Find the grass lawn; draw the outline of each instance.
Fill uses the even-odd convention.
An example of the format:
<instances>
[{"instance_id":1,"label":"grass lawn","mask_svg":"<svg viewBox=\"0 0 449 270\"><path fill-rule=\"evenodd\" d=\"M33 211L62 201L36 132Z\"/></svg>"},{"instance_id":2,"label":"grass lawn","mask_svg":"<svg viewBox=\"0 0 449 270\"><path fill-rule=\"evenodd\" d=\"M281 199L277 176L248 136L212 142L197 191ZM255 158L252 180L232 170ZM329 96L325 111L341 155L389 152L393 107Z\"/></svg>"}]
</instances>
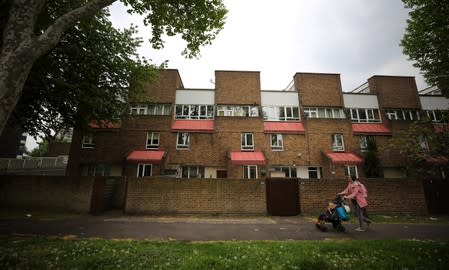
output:
<instances>
[{"instance_id":1,"label":"grass lawn","mask_svg":"<svg viewBox=\"0 0 449 270\"><path fill-rule=\"evenodd\" d=\"M449 262L449 242L384 240L362 241L269 241L193 242L172 242L108 240L91 239L87 240L76 239L66 240L60 238L22 237L0 237L0 269L185 269L255 269L259 270L268 269L446 269Z\"/></svg>"}]
</instances>

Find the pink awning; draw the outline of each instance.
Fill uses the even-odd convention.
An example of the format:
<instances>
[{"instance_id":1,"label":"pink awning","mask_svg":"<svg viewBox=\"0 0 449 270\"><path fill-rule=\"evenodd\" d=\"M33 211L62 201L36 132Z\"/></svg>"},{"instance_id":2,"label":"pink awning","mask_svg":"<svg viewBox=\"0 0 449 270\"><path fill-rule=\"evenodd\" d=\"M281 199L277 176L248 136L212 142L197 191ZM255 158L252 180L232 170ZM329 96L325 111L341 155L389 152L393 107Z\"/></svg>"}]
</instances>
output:
<instances>
[{"instance_id":1,"label":"pink awning","mask_svg":"<svg viewBox=\"0 0 449 270\"><path fill-rule=\"evenodd\" d=\"M187 132L206 133L213 133L214 131L214 120L176 120L172 122L171 131L180 132Z\"/></svg>"},{"instance_id":2,"label":"pink awning","mask_svg":"<svg viewBox=\"0 0 449 270\"><path fill-rule=\"evenodd\" d=\"M359 156L353 153L347 152L327 152L326 155L332 162L335 165L354 165L363 164L363 159Z\"/></svg>"},{"instance_id":3,"label":"pink awning","mask_svg":"<svg viewBox=\"0 0 449 270\"><path fill-rule=\"evenodd\" d=\"M426 158L426 163L430 165L444 165L449 163L449 159L443 156L430 156Z\"/></svg>"},{"instance_id":4,"label":"pink awning","mask_svg":"<svg viewBox=\"0 0 449 270\"><path fill-rule=\"evenodd\" d=\"M357 135L391 135L391 130L382 124L377 124L365 123L361 124L359 123L357 124L352 124L352 129L354 134Z\"/></svg>"},{"instance_id":5,"label":"pink awning","mask_svg":"<svg viewBox=\"0 0 449 270\"><path fill-rule=\"evenodd\" d=\"M145 162L159 164L163 158L165 154L164 150L155 151L143 150L135 150L130 153L127 157L127 161L132 162Z\"/></svg>"},{"instance_id":6,"label":"pink awning","mask_svg":"<svg viewBox=\"0 0 449 270\"><path fill-rule=\"evenodd\" d=\"M304 134L304 127L302 123L296 122L264 122L264 132L267 133L272 133L291 134Z\"/></svg>"},{"instance_id":7,"label":"pink awning","mask_svg":"<svg viewBox=\"0 0 449 270\"><path fill-rule=\"evenodd\" d=\"M264 165L265 163L265 158L263 153L261 152L243 152L233 151L230 153L231 163L234 165Z\"/></svg>"}]
</instances>

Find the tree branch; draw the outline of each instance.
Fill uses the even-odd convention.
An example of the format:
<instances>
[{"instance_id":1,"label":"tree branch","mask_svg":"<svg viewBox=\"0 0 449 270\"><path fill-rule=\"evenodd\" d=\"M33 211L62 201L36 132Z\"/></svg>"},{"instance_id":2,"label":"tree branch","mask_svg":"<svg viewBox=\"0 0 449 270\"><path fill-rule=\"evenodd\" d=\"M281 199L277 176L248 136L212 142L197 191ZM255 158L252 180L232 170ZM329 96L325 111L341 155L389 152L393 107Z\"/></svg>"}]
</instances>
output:
<instances>
[{"instance_id":1,"label":"tree branch","mask_svg":"<svg viewBox=\"0 0 449 270\"><path fill-rule=\"evenodd\" d=\"M54 23L48 27L46 31L38 38L38 47L41 52L45 52L53 47L58 43L61 36L65 31L73 26L77 22L81 19L89 16L93 15L100 10L110 5L117 0L96 0L89 2L83 6L73 10L56 19Z\"/></svg>"}]
</instances>

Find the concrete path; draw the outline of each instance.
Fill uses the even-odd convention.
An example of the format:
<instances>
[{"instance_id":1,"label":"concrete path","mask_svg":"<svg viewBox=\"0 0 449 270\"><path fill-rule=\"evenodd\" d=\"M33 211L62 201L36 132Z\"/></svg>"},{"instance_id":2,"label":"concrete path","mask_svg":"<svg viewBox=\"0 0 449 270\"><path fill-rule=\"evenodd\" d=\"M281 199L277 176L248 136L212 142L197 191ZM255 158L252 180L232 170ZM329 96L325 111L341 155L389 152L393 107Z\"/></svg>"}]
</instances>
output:
<instances>
[{"instance_id":1,"label":"concrete path","mask_svg":"<svg viewBox=\"0 0 449 270\"><path fill-rule=\"evenodd\" d=\"M244 240L314 240L337 239L405 239L449 241L449 224L372 224L367 232L355 232L356 224L344 224L346 233L335 232L328 224L329 232L321 232L315 228L313 220L299 216L291 217L231 217L209 218L185 217L145 217L114 215L105 216L84 216L61 220L36 220L32 218L26 219L0 220L0 235L31 235L54 236L73 238L135 239L159 240L168 241L172 240L187 241L221 241Z\"/></svg>"}]
</instances>

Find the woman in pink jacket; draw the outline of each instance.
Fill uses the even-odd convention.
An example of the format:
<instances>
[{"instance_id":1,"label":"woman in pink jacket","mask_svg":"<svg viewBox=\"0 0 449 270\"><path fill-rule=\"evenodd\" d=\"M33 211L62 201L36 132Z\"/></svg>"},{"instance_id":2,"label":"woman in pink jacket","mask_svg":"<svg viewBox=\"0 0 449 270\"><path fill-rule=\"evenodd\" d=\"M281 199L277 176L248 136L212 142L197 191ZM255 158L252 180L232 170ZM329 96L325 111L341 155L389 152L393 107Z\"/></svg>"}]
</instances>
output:
<instances>
[{"instance_id":1,"label":"woman in pink jacket","mask_svg":"<svg viewBox=\"0 0 449 270\"><path fill-rule=\"evenodd\" d=\"M347 187L341 192L337 195L344 195L344 198L352 200L355 209L355 213L359 220L359 227L355 231L366 231L363 225L364 221L368 227L371 222L364 214L364 209L368 204L363 190L361 187L361 183L353 176L347 176L349 182Z\"/></svg>"}]
</instances>

